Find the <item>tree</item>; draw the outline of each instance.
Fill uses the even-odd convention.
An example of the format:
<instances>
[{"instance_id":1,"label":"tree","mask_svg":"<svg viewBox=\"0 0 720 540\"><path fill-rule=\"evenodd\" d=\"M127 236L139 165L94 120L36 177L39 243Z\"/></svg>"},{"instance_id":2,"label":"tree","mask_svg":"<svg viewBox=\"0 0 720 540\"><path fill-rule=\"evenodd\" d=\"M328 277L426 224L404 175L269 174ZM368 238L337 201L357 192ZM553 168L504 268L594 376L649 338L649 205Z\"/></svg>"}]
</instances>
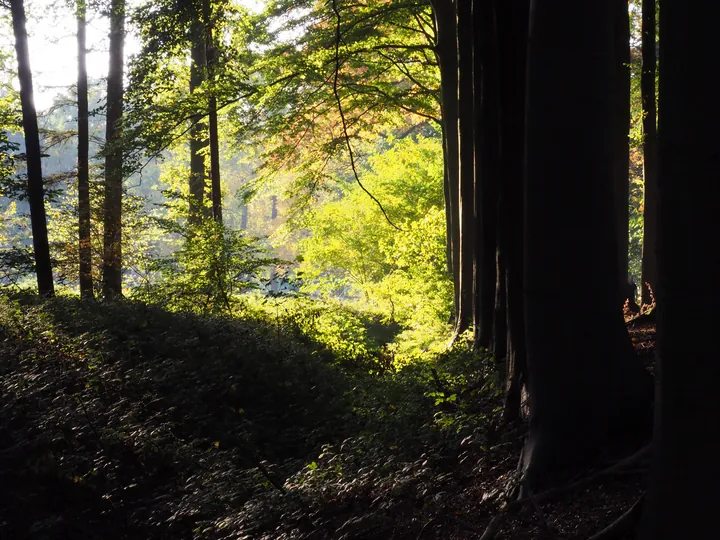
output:
<instances>
[{"instance_id":1,"label":"tree","mask_svg":"<svg viewBox=\"0 0 720 540\"><path fill-rule=\"evenodd\" d=\"M497 20L497 40L500 59L500 124L499 197L498 251L505 272L507 327L507 337L505 371L505 396L504 417L509 423L520 418L522 389L527 383L525 351L525 328L523 290L524 182L525 126L525 87L529 0L513 2L502 2L498 5ZM496 333L495 340L502 338Z\"/></svg>"},{"instance_id":2,"label":"tree","mask_svg":"<svg viewBox=\"0 0 720 540\"><path fill-rule=\"evenodd\" d=\"M717 331L717 307L720 300L720 289L711 285L720 273L720 252L717 239L720 235L720 163L717 158L717 125L720 120L719 83L714 71L708 69L719 52L715 32L720 4L708 1L699 5L660 0L658 142L659 233L657 246L659 281L656 293L658 305L658 338L659 404L656 411L654 457L641 537L645 540L701 539L717 528L717 495L703 487L713 485L720 476L715 444L720 430L720 397L715 384L720 376L720 365L715 360L717 352L712 340L698 339Z\"/></svg>"},{"instance_id":3,"label":"tree","mask_svg":"<svg viewBox=\"0 0 720 540\"><path fill-rule=\"evenodd\" d=\"M86 62L86 0L77 0L76 8L78 60L77 103L78 138L77 175L78 186L79 244L79 278L80 294L82 298L90 298L94 296L93 287L91 241L91 222L89 172L89 123L88 86Z\"/></svg>"},{"instance_id":4,"label":"tree","mask_svg":"<svg viewBox=\"0 0 720 540\"><path fill-rule=\"evenodd\" d=\"M203 116L199 112L190 118L191 125L190 132L190 178L189 185L190 205L189 214L191 222L197 223L199 217L203 212L204 204L206 172L205 167L205 157L203 151L208 145L206 132L207 126L202 120ZM205 74L206 58L206 48L205 37L201 21L199 17L191 24L191 52L190 95L198 91L206 78Z\"/></svg>"},{"instance_id":5,"label":"tree","mask_svg":"<svg viewBox=\"0 0 720 540\"><path fill-rule=\"evenodd\" d=\"M48 238L42 172L41 155L37 117L35 109L32 77L30 66L26 25L26 18L23 0L11 0L10 4L15 40L22 112L22 119L25 141L27 165L27 194L30 210L36 274L39 294L46 296L54 296L54 288Z\"/></svg>"},{"instance_id":6,"label":"tree","mask_svg":"<svg viewBox=\"0 0 720 540\"><path fill-rule=\"evenodd\" d=\"M615 122L615 154L612 159L614 166L616 232L617 236L618 260L617 278L620 284L620 296L618 301L621 305L625 303L628 278L629 210L628 201L629 197L630 109L631 76L630 69L630 25L628 7L628 0L613 0L612 4L615 8L614 49L615 76L617 80L614 86L614 113L617 118Z\"/></svg>"},{"instance_id":7,"label":"tree","mask_svg":"<svg viewBox=\"0 0 720 540\"><path fill-rule=\"evenodd\" d=\"M657 170L658 153L657 146L655 84L656 86L656 0L642 0L642 60L641 87L643 148L643 174L644 180L642 278L642 303L651 304L651 291L646 284L657 287L657 207L658 203Z\"/></svg>"},{"instance_id":8,"label":"tree","mask_svg":"<svg viewBox=\"0 0 720 540\"><path fill-rule=\"evenodd\" d=\"M634 356L617 299L620 295L617 277L618 256L613 187L617 114L613 114L616 78L613 60L616 7L611 3L582 4L572 1L535 0L531 1L527 75L524 288L527 355L530 404L530 426L523 459L529 485L542 484L560 472L613 453L647 435L650 422L651 379ZM592 299L592 307L580 316L566 312L572 298L581 291Z\"/></svg>"},{"instance_id":9,"label":"tree","mask_svg":"<svg viewBox=\"0 0 720 540\"><path fill-rule=\"evenodd\" d=\"M217 98L214 89L211 90L208 102L210 165L211 193L213 219L222 225L222 202L220 172ZM214 36L216 16L213 12L210 0L203 0L202 14L206 39L205 45L206 78L212 82L216 77L217 53Z\"/></svg>"},{"instance_id":10,"label":"tree","mask_svg":"<svg viewBox=\"0 0 720 540\"><path fill-rule=\"evenodd\" d=\"M110 59L107 86L107 105L105 159L104 239L103 274L103 296L108 299L122 296L122 251L121 247L122 229L123 161L122 139L123 79L125 24L125 0L112 0L110 10Z\"/></svg>"}]
</instances>

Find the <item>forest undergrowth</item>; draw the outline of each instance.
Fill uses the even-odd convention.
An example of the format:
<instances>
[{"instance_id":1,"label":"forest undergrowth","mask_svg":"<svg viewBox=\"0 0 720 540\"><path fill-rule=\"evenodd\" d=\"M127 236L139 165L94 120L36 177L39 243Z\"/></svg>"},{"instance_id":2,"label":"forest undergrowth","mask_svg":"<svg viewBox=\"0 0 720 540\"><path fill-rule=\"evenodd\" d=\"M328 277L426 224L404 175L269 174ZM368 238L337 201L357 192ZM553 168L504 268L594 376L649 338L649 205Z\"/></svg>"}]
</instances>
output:
<instances>
[{"instance_id":1,"label":"forest undergrowth","mask_svg":"<svg viewBox=\"0 0 720 540\"><path fill-rule=\"evenodd\" d=\"M205 317L170 312L138 303L96 304L65 297L44 301L35 296L11 296L0 299L0 539L118 539L125 538L366 539L479 538L517 485L516 465L525 427L502 425L502 400L495 366L489 356L473 354L461 343L451 352L395 370L380 370L374 358L340 360L326 353L327 348L291 328L260 319ZM643 487L643 467L591 481L571 495L509 514L492 538L588 538L630 507ZM630 329L638 350L651 353L654 327L649 322Z\"/></svg>"}]
</instances>

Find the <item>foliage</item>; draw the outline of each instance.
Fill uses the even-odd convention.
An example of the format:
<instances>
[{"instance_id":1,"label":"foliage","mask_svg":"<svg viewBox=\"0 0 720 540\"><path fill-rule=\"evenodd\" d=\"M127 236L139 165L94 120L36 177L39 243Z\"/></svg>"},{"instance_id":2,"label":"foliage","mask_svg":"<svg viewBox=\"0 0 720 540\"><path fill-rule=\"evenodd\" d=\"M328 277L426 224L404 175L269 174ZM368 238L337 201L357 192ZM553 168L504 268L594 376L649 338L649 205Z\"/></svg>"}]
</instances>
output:
<instances>
[{"instance_id":1,"label":"foliage","mask_svg":"<svg viewBox=\"0 0 720 540\"><path fill-rule=\"evenodd\" d=\"M363 173L363 182L382 201L393 223L399 223L402 230L396 230L385 220L374 202L354 184L346 184L341 197L310 212L303 223L309 234L298 243L302 259L301 265L306 291L339 298L359 300L380 309L387 321L398 322L405 330L401 337L403 344L394 350L406 360L428 350L446 334L452 299L452 285L446 273L445 250L445 223L442 187L442 151L439 139L419 137L391 142L389 147L369 158L369 166Z\"/></svg>"},{"instance_id":2,"label":"foliage","mask_svg":"<svg viewBox=\"0 0 720 540\"><path fill-rule=\"evenodd\" d=\"M231 109L231 119L236 126L239 140L251 143L259 136L264 142L262 176L269 180L280 170L291 170L298 175L289 193L301 205L311 200L337 177L337 171L348 171L347 138L354 145L375 140L380 133L412 131L417 124L427 122L439 128L439 73L433 48L435 43L434 28L429 2L406 0L390 3L375 0L360 4L343 0L328 2L274 0L268 3L264 15L265 33L259 44L265 50L255 66L259 90L248 97L248 105ZM340 107L346 119L341 121Z\"/></svg>"},{"instance_id":3,"label":"foliage","mask_svg":"<svg viewBox=\"0 0 720 540\"><path fill-rule=\"evenodd\" d=\"M0 442L0 475L15 487L0 493L0 532L19 539L30 530L51 538L298 538L311 532L318 538L352 538L363 538L363 525L374 523L373 537L390 537L394 528L405 532L397 538L416 538L428 512L442 512L448 491L476 477L486 467L478 465L503 453L493 447L504 442L497 430L497 398L480 391L493 377L486 360L458 350L432 364L424 364L384 377L371 376L319 354L313 343L297 340L294 330L259 320L197 317L129 302L96 304L63 297L47 302L31 295L0 299L0 382L3 398L0 421L6 428Z\"/></svg>"},{"instance_id":4,"label":"foliage","mask_svg":"<svg viewBox=\"0 0 720 540\"><path fill-rule=\"evenodd\" d=\"M174 310L200 314L233 313L241 301L240 294L258 288L262 270L268 266L282 264L280 260L269 256L256 238L248 237L244 232L232 230L210 219L206 219L198 226L185 228L172 220L161 218L156 221L168 233L182 236L181 247L169 256L156 258L150 264L150 273L143 286L134 291L137 298Z\"/></svg>"}]
</instances>

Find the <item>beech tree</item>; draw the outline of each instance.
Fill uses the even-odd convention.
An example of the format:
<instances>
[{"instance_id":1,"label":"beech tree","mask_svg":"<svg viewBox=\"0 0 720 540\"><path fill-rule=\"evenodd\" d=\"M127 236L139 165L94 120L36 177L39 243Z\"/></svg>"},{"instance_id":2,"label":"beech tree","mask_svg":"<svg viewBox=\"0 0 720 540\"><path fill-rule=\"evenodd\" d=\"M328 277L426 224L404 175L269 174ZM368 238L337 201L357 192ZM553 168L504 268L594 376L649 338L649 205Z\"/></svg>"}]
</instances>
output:
<instances>
[{"instance_id":1,"label":"beech tree","mask_svg":"<svg viewBox=\"0 0 720 540\"><path fill-rule=\"evenodd\" d=\"M86 0L78 0L76 4L77 34L78 62L77 101L78 142L77 147L78 212L79 238L79 278L80 294L82 298L93 298L92 258L91 247L91 219L89 173L89 122L88 85L86 61L86 15L87 5Z\"/></svg>"},{"instance_id":2,"label":"beech tree","mask_svg":"<svg viewBox=\"0 0 720 540\"><path fill-rule=\"evenodd\" d=\"M655 93L656 77L656 0L642 0L642 60L641 87L643 148L643 177L644 181L643 214L642 290L642 302L648 305L652 301L650 291L646 283L653 287L657 287L657 207L658 203L657 170L658 152L657 148L656 111L656 97Z\"/></svg>"},{"instance_id":3,"label":"beech tree","mask_svg":"<svg viewBox=\"0 0 720 540\"><path fill-rule=\"evenodd\" d=\"M535 0L531 1L527 75L524 290L530 409L530 427L523 458L526 477L532 486L544 483L560 472L623 449L648 435L650 424L651 379L634 356L619 302L618 258L614 187L616 138L614 40L616 9L612 2L582 4L572 1ZM568 299L581 292L592 300L592 308L580 315L567 313Z\"/></svg>"},{"instance_id":4,"label":"beech tree","mask_svg":"<svg viewBox=\"0 0 720 540\"><path fill-rule=\"evenodd\" d=\"M720 272L720 219L720 163L718 159L717 126L720 121L719 82L712 67L720 50L715 35L720 3L709 1L693 4L660 0L658 141L659 171L659 214L658 259L659 285L656 292L658 305L658 350L656 370L659 378L654 447L654 458L641 538L645 540L695 539L708 538L717 528L717 498L712 489L720 475L716 442L720 433L720 397L715 384L720 374L715 343L700 336L712 336L717 330L717 307L720 301L720 289L713 285Z\"/></svg>"},{"instance_id":5,"label":"beech tree","mask_svg":"<svg viewBox=\"0 0 720 540\"><path fill-rule=\"evenodd\" d=\"M36 275L39 293L44 296L54 296L54 287L49 247L46 217L38 123L34 100L33 84L29 56L24 0L11 0L10 5L12 17L18 68L22 114L22 120L25 142L27 170L27 194L30 210Z\"/></svg>"},{"instance_id":6,"label":"beech tree","mask_svg":"<svg viewBox=\"0 0 720 540\"><path fill-rule=\"evenodd\" d=\"M112 0L110 8L110 56L107 86L107 103L105 161L105 194L104 207L103 286L102 291L105 298L110 299L122 296L122 252L121 248L122 228L123 163L122 127L124 55L125 23L125 0Z\"/></svg>"}]
</instances>

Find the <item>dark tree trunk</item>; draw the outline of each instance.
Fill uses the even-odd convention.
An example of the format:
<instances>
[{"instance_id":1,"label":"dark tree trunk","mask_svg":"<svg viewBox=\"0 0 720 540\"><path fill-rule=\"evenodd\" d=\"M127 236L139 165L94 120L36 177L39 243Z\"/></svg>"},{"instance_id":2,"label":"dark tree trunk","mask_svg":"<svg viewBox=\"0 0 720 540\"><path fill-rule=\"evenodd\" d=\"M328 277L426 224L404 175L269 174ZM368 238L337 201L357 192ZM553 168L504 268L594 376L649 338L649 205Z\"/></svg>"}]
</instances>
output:
<instances>
[{"instance_id":1,"label":"dark tree trunk","mask_svg":"<svg viewBox=\"0 0 720 540\"><path fill-rule=\"evenodd\" d=\"M599 458L622 452L650 433L652 380L634 355L619 306L618 253L615 228L616 206L613 186L616 137L614 38L616 7L610 2L579 3L574 0L531 0L527 79L524 286L530 410L530 429L524 453L524 468L530 486L541 485L558 475ZM568 313L568 299L583 290L593 299L592 309L579 314Z\"/></svg>"},{"instance_id":2,"label":"dark tree trunk","mask_svg":"<svg viewBox=\"0 0 720 540\"><path fill-rule=\"evenodd\" d=\"M474 132L475 128L474 113L473 40L472 0L458 0L457 7L459 90L459 111L464 111L459 116L460 172L460 182L458 207L460 231L459 240L459 281L457 285L460 290L455 333L456 337L467 328L467 324L473 317L473 304L476 222L474 213L475 199L475 155Z\"/></svg>"},{"instance_id":3,"label":"dark tree trunk","mask_svg":"<svg viewBox=\"0 0 720 540\"><path fill-rule=\"evenodd\" d=\"M495 361L500 366L505 366L506 362L507 346L507 291L505 279L506 274L505 265L499 249L496 252L496 282L495 301L493 319L493 338L491 344L491 351Z\"/></svg>"},{"instance_id":4,"label":"dark tree trunk","mask_svg":"<svg viewBox=\"0 0 720 540\"><path fill-rule=\"evenodd\" d=\"M122 186L123 180L122 129L121 125L123 102L123 55L125 32L125 0L112 0L110 16L110 42L109 47L110 55L107 85L107 108L106 131L105 164L104 236L103 279L103 295L107 300L122 296Z\"/></svg>"},{"instance_id":5,"label":"dark tree trunk","mask_svg":"<svg viewBox=\"0 0 720 540\"><path fill-rule=\"evenodd\" d=\"M81 299L90 299L94 298L92 268L91 237L91 220L89 182L89 115L86 58L86 0L78 0L76 8L77 29L78 65L77 98L78 116L78 154L77 159L79 234L79 283Z\"/></svg>"},{"instance_id":6,"label":"dark tree trunk","mask_svg":"<svg viewBox=\"0 0 720 540\"><path fill-rule=\"evenodd\" d=\"M648 304L652 301L647 282L652 287L657 287L657 208L658 204L657 169L658 154L657 145L655 83L656 65L656 13L656 0L643 0L642 7L642 58L641 91L643 114L643 144L644 210L643 214L644 222L642 264L642 303Z\"/></svg>"},{"instance_id":7,"label":"dark tree trunk","mask_svg":"<svg viewBox=\"0 0 720 540\"><path fill-rule=\"evenodd\" d=\"M720 375L716 343L707 337L717 333L720 290L715 283L720 273L720 163L718 151L717 130L720 123L720 82L713 68L720 50L716 35L720 2L691 3L660 0L659 117L658 135L659 177L659 214L658 259L659 283L656 291L658 306L658 347L659 389L651 480L640 538L646 540L706 539L716 537L718 493L715 487L720 477L717 442L720 438L720 396L717 385Z\"/></svg>"},{"instance_id":8,"label":"dark tree trunk","mask_svg":"<svg viewBox=\"0 0 720 540\"><path fill-rule=\"evenodd\" d=\"M470 310L461 310L460 287L460 236L459 203L460 170L458 80L458 58L457 27L455 7L453 0L432 0L437 30L437 43L435 51L440 71L441 83L441 105L443 140L444 174L444 188L449 259L449 264L454 285L454 317L455 327L464 330L469 325Z\"/></svg>"},{"instance_id":9,"label":"dark tree trunk","mask_svg":"<svg viewBox=\"0 0 720 540\"><path fill-rule=\"evenodd\" d=\"M498 126L499 97L498 92L498 48L496 39L495 4L494 0L474 0L473 18L475 45L475 90L476 94L475 139L476 187L475 210L475 223L478 232L475 249L474 317L475 347L479 349L489 349L494 335L494 323L495 301L498 277L496 270L497 230L497 201L499 137Z\"/></svg>"},{"instance_id":10,"label":"dark tree trunk","mask_svg":"<svg viewBox=\"0 0 720 540\"><path fill-rule=\"evenodd\" d=\"M34 99L33 83L30 65L24 4L22 0L11 0L10 5L12 17L18 68L24 137L27 163L27 193L30 210L36 275L39 294L43 296L54 296L54 289L44 202L44 193L39 135Z\"/></svg>"},{"instance_id":11,"label":"dark tree trunk","mask_svg":"<svg viewBox=\"0 0 720 540\"><path fill-rule=\"evenodd\" d=\"M190 171L189 188L190 202L189 215L191 224L196 224L204 213L204 199L206 178L204 149L208 146L207 133L207 126L202 120L204 114L198 114L191 117L192 126L190 130ZM192 37L191 60L190 90L191 94L199 88L205 79L206 60L205 37L202 24L198 19L192 22L191 33Z\"/></svg>"},{"instance_id":12,"label":"dark tree trunk","mask_svg":"<svg viewBox=\"0 0 720 540\"><path fill-rule=\"evenodd\" d=\"M506 390L504 412L505 422L512 422L520 419L522 390L527 380L526 366L523 285L523 247L524 199L523 190L525 131L525 85L529 0L520 0L512 2L499 2L497 15L500 85L500 164L498 248L505 267L507 318Z\"/></svg>"},{"instance_id":13,"label":"dark tree trunk","mask_svg":"<svg viewBox=\"0 0 720 540\"><path fill-rule=\"evenodd\" d=\"M619 306L625 303L628 278L629 211L629 168L630 94L631 88L630 63L630 38L628 0L612 0L615 7L615 66L617 81L615 87L615 113L617 117L615 128L616 132L616 153L614 161L615 168L616 220L616 227L618 251L618 278L620 286Z\"/></svg>"},{"instance_id":14,"label":"dark tree trunk","mask_svg":"<svg viewBox=\"0 0 720 540\"><path fill-rule=\"evenodd\" d=\"M212 213L214 220L219 223L223 222L222 209L222 202L220 172L219 145L217 103L213 88L211 88L208 106L209 126L210 167ZM216 53L213 38L214 24L210 0L203 0L203 14L206 36L206 54L207 78L214 84L216 60Z\"/></svg>"}]
</instances>

